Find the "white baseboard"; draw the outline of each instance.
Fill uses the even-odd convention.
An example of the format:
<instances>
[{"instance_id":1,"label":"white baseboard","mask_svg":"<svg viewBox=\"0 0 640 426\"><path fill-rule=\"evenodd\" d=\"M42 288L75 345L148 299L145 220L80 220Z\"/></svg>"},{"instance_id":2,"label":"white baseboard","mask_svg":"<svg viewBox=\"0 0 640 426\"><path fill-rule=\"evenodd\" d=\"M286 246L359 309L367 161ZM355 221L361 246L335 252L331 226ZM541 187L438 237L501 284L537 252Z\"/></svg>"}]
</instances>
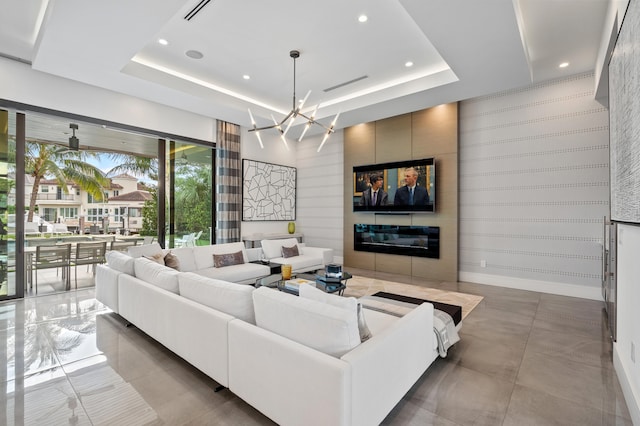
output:
<instances>
[{"instance_id":1,"label":"white baseboard","mask_svg":"<svg viewBox=\"0 0 640 426\"><path fill-rule=\"evenodd\" d=\"M600 287L589 287L572 284L542 281L500 276L459 271L458 281L490 285L553 294L603 301Z\"/></svg>"},{"instance_id":2,"label":"white baseboard","mask_svg":"<svg viewBox=\"0 0 640 426\"><path fill-rule=\"evenodd\" d=\"M628 379L629 374L626 370L618 352L618 345L614 343L613 348L613 360L614 368L624 395L625 401L631 417L632 423L635 425L640 425L640 396L635 395L635 393Z\"/></svg>"}]
</instances>

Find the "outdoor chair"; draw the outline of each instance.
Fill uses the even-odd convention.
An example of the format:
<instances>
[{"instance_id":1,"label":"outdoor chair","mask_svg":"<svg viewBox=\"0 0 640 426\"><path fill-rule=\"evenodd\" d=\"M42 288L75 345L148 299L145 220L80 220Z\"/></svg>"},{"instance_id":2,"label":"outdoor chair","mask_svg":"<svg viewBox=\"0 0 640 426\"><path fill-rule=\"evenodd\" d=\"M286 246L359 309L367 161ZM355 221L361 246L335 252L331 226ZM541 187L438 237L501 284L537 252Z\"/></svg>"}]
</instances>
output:
<instances>
[{"instance_id":1,"label":"outdoor chair","mask_svg":"<svg viewBox=\"0 0 640 426\"><path fill-rule=\"evenodd\" d=\"M152 244L153 243L157 240L155 236L144 236L143 239L142 245Z\"/></svg>"},{"instance_id":2,"label":"outdoor chair","mask_svg":"<svg viewBox=\"0 0 640 426\"><path fill-rule=\"evenodd\" d=\"M194 236L193 243L194 248L197 244L197 242L201 236L203 232L204 231L200 231Z\"/></svg>"},{"instance_id":3,"label":"outdoor chair","mask_svg":"<svg viewBox=\"0 0 640 426\"><path fill-rule=\"evenodd\" d=\"M70 268L71 246L70 244L61 244L63 245L47 246L40 245L36 247L35 258L27 264L31 285L32 288L34 282L33 275L33 271L36 270L35 279L35 292L38 293L38 270L58 268L62 268L62 276L66 284L66 288L70 288Z\"/></svg>"},{"instance_id":4,"label":"outdoor chair","mask_svg":"<svg viewBox=\"0 0 640 426\"><path fill-rule=\"evenodd\" d=\"M77 290L77 265L92 265L93 269L93 274L95 277L96 265L99 264L105 263L106 241L102 241L100 242L79 242L76 246L75 255L71 260L71 265L75 267L75 286Z\"/></svg>"},{"instance_id":5,"label":"outdoor chair","mask_svg":"<svg viewBox=\"0 0 640 426\"><path fill-rule=\"evenodd\" d=\"M184 247L195 246L195 233L190 233L192 234L183 235L183 237L175 240L177 247Z\"/></svg>"},{"instance_id":6,"label":"outdoor chair","mask_svg":"<svg viewBox=\"0 0 640 426\"><path fill-rule=\"evenodd\" d=\"M131 247L137 245L137 241L112 241L110 244L110 250L120 251L125 252L127 252L129 247Z\"/></svg>"}]
</instances>

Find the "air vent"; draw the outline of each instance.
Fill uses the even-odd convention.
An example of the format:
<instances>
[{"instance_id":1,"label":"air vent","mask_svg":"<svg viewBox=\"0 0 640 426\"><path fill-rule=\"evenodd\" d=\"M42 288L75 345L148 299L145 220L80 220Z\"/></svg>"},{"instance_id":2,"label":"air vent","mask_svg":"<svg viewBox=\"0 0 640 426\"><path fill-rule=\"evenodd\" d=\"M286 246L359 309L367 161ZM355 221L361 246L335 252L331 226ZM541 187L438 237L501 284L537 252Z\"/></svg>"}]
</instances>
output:
<instances>
[{"instance_id":1,"label":"air vent","mask_svg":"<svg viewBox=\"0 0 640 426\"><path fill-rule=\"evenodd\" d=\"M368 78L368 76L364 75L337 85L324 89L324 92L329 92L334 90L354 83Z\"/></svg>"},{"instance_id":2,"label":"air vent","mask_svg":"<svg viewBox=\"0 0 640 426\"><path fill-rule=\"evenodd\" d=\"M197 15L211 0L201 0L190 12L185 15L184 19L188 21L189 21Z\"/></svg>"}]
</instances>

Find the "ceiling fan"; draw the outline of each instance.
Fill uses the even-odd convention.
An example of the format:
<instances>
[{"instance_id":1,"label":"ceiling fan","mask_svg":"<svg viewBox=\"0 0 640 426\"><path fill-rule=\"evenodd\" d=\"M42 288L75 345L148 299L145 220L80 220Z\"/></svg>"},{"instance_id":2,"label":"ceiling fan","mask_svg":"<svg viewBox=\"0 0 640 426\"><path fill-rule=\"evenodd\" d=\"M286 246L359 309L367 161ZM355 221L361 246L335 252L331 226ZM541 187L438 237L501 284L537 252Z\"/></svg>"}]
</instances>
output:
<instances>
[{"instance_id":1,"label":"ceiling fan","mask_svg":"<svg viewBox=\"0 0 640 426\"><path fill-rule=\"evenodd\" d=\"M68 147L62 147L55 152L59 153L74 152L78 152L80 147L78 137L76 137L75 132L79 128L78 124L74 123L70 123L69 127L72 129L72 135L69 139L69 143Z\"/></svg>"}]
</instances>

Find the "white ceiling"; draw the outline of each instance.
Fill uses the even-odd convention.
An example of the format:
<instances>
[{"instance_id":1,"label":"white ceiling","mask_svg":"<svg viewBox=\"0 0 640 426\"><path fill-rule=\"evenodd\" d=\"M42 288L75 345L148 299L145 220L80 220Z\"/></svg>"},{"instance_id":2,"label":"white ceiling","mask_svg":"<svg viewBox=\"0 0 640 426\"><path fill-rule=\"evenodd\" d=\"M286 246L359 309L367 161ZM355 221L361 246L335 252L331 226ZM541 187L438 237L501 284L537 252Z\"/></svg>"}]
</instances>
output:
<instances>
[{"instance_id":1,"label":"white ceiling","mask_svg":"<svg viewBox=\"0 0 640 426\"><path fill-rule=\"evenodd\" d=\"M192 20L183 19L201 0L115 0L105 1L69 0L0 0L0 55L30 63L34 69L249 127L247 108L251 108L260 126L271 124L271 113L280 119L292 108L293 62L288 53L294 48L302 52L297 62L296 93L299 100L311 89L305 110L320 102L319 120L327 125L335 113L341 112L338 128L409 112L446 102L456 101L594 69L608 6L608 0L333 0L320 1L210 0ZM187 50L197 50L205 56L198 60L185 56ZM367 77L329 92L324 90L363 77ZM369 17L366 23L357 22L362 13ZM159 45L158 38L168 39L168 46ZM561 70L558 65L566 60L571 65ZM404 67L407 60L415 64L410 68Z\"/></svg>"}]
</instances>

